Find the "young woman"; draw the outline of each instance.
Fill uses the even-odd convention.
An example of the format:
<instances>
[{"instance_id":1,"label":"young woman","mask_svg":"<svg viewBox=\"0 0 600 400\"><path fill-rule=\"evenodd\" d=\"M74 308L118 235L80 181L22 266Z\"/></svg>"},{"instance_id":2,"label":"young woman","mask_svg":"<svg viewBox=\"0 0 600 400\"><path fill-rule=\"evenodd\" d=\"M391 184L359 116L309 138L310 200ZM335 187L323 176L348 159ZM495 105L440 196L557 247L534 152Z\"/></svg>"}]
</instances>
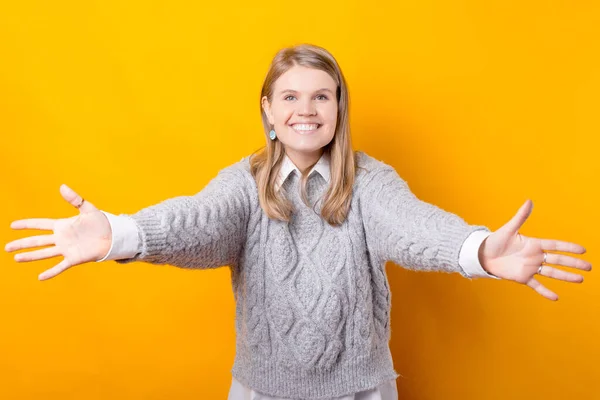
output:
<instances>
[{"instance_id":1,"label":"young woman","mask_svg":"<svg viewBox=\"0 0 600 400\"><path fill-rule=\"evenodd\" d=\"M467 224L462 218L418 199L392 167L362 152L352 150L348 114L349 98L345 79L333 55L318 46L300 45L278 51L267 74L261 93L261 110L267 142L264 148L221 170L198 194L169 199L130 215L104 213L65 185L59 189L65 200L79 209L79 215L64 219L29 219L12 222L11 228L52 230L54 234L22 238L6 245L7 252L46 245L51 247L15 255L16 261L32 261L63 255L62 261L39 276L40 280L52 278L70 267L92 261L116 260L119 264L137 261L189 268L230 267L236 303L236 353L229 399L397 399L395 372L389 347L391 295L385 270L386 260L414 270L456 272L467 278L482 277L511 280L528 286L552 301L558 297L535 278L536 274L570 282L581 282L584 276L546 265L561 265L589 271L592 264L572 256L549 253L555 251L583 254L586 249L575 243L526 237L517 232L531 213L532 204L528 199L509 222L493 233L484 226Z\"/></svg>"}]
</instances>

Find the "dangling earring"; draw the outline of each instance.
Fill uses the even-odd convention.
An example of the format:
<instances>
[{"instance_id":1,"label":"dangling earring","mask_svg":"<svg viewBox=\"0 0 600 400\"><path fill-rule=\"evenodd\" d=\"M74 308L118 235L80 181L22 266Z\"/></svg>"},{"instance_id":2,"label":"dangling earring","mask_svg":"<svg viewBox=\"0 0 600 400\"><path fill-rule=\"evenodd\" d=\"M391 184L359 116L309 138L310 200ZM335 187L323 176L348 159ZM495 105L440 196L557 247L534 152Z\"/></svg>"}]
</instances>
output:
<instances>
[{"instance_id":1,"label":"dangling earring","mask_svg":"<svg viewBox=\"0 0 600 400\"><path fill-rule=\"evenodd\" d=\"M271 140L275 140L276 136L276 131L275 133L274 129L272 129L269 134L269 136Z\"/></svg>"}]
</instances>

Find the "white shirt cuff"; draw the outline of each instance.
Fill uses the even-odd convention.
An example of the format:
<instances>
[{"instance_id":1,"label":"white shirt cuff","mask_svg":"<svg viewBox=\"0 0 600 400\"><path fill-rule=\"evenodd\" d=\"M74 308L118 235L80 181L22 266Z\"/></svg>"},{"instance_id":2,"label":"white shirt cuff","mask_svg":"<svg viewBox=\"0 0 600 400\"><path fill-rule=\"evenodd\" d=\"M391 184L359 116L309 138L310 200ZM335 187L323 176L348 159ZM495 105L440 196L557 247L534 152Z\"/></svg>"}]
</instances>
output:
<instances>
[{"instance_id":1,"label":"white shirt cuff","mask_svg":"<svg viewBox=\"0 0 600 400\"><path fill-rule=\"evenodd\" d=\"M478 277L482 277L500 279L500 278L493 275L484 270L479 260L479 248L483 242L492 232L484 230L478 230L471 233L462 246L459 257L459 263L461 267L468 276L469 278Z\"/></svg>"},{"instance_id":2,"label":"white shirt cuff","mask_svg":"<svg viewBox=\"0 0 600 400\"><path fill-rule=\"evenodd\" d=\"M105 214L111 226L112 236L111 247L105 257L97 261L97 262L120 259L126 259L134 257L138 253L139 239L137 225L133 219L128 216L121 215L117 216L107 212L101 211Z\"/></svg>"}]
</instances>

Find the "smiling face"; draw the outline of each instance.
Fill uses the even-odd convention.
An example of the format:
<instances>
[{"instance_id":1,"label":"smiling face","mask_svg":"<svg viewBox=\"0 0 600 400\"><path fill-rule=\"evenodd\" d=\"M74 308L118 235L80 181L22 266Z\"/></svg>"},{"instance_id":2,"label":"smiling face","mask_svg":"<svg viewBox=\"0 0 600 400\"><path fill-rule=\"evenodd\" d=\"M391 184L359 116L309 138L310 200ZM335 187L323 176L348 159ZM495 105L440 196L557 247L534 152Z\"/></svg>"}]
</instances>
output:
<instances>
[{"instance_id":1,"label":"smiling face","mask_svg":"<svg viewBox=\"0 0 600 400\"><path fill-rule=\"evenodd\" d=\"M322 148L332 140L335 134L338 110L336 95L337 86L333 78L325 71L296 65L280 76L274 84L273 89L272 101L269 105L267 97L263 97L262 102L263 108L269 121L277 135L277 139L282 142L288 155L293 158L306 159L313 159L322 153Z\"/></svg>"}]
</instances>

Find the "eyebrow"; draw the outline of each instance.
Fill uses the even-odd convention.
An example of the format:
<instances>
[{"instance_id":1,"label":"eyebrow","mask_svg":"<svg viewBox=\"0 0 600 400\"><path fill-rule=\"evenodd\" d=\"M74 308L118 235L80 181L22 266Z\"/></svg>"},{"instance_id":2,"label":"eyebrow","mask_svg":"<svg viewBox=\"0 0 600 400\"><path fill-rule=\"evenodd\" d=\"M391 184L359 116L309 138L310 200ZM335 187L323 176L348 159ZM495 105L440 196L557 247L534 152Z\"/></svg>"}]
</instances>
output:
<instances>
[{"instance_id":1,"label":"eyebrow","mask_svg":"<svg viewBox=\"0 0 600 400\"><path fill-rule=\"evenodd\" d=\"M324 91L329 92L332 96L334 93L330 89L326 88L322 88L320 89L315 91L315 93L318 92ZM279 92L279 94L283 94L288 92L291 93L298 93L297 91L290 89L286 89L284 90Z\"/></svg>"}]
</instances>

